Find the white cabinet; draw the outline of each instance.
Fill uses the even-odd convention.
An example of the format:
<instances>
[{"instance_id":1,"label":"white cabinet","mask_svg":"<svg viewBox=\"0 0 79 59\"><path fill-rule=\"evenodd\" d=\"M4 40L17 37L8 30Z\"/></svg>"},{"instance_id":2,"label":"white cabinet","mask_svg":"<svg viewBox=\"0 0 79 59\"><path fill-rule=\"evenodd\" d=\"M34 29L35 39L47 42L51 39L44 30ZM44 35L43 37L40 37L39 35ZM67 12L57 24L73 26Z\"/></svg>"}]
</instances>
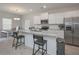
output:
<instances>
[{"instance_id":1,"label":"white cabinet","mask_svg":"<svg viewBox=\"0 0 79 59\"><path fill-rule=\"evenodd\" d=\"M33 48L33 35L31 34L26 34L25 37L25 45L31 48Z\"/></svg>"},{"instance_id":2,"label":"white cabinet","mask_svg":"<svg viewBox=\"0 0 79 59\"><path fill-rule=\"evenodd\" d=\"M41 20L48 19L48 13L46 12L47 13L42 13L41 16Z\"/></svg>"},{"instance_id":3,"label":"white cabinet","mask_svg":"<svg viewBox=\"0 0 79 59\"><path fill-rule=\"evenodd\" d=\"M56 45L56 37L44 37L45 40L47 40L47 53L52 55L56 55L56 48L57 50Z\"/></svg>"},{"instance_id":4,"label":"white cabinet","mask_svg":"<svg viewBox=\"0 0 79 59\"><path fill-rule=\"evenodd\" d=\"M34 42L33 39L33 34L25 34L25 46L27 46L33 49ZM35 49L38 49L38 47L39 46L35 45Z\"/></svg>"},{"instance_id":5,"label":"white cabinet","mask_svg":"<svg viewBox=\"0 0 79 59\"><path fill-rule=\"evenodd\" d=\"M56 18L56 24L63 24L63 20L64 20L63 16L61 16L57 15Z\"/></svg>"},{"instance_id":6,"label":"white cabinet","mask_svg":"<svg viewBox=\"0 0 79 59\"><path fill-rule=\"evenodd\" d=\"M40 16L34 16L34 24L41 24L41 21Z\"/></svg>"},{"instance_id":7,"label":"white cabinet","mask_svg":"<svg viewBox=\"0 0 79 59\"><path fill-rule=\"evenodd\" d=\"M55 16L52 14L50 14L48 20L49 20L49 24L55 24Z\"/></svg>"},{"instance_id":8,"label":"white cabinet","mask_svg":"<svg viewBox=\"0 0 79 59\"><path fill-rule=\"evenodd\" d=\"M63 24L64 17L60 14L49 14L49 19L48 17L49 23L50 24Z\"/></svg>"}]
</instances>

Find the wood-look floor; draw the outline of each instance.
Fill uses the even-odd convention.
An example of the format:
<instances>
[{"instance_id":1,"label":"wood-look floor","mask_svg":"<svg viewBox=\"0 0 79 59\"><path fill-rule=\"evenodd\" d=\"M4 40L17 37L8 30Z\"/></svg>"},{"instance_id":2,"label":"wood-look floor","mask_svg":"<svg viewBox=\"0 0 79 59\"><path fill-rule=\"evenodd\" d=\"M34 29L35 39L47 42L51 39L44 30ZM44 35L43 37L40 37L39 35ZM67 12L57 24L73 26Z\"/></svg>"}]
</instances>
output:
<instances>
[{"instance_id":1,"label":"wood-look floor","mask_svg":"<svg viewBox=\"0 0 79 59\"><path fill-rule=\"evenodd\" d=\"M32 55L32 49L28 47L26 47L23 45L17 48L17 50L14 48L12 48L12 38L11 38L7 40L1 40L3 38L0 38L1 41L0 42L0 55ZM72 46L68 45L65 45L65 54L68 55L79 55L79 47ZM37 53L40 54L42 53Z\"/></svg>"},{"instance_id":2,"label":"wood-look floor","mask_svg":"<svg viewBox=\"0 0 79 59\"><path fill-rule=\"evenodd\" d=\"M65 54L68 55L79 55L79 47L70 45L65 45Z\"/></svg>"}]
</instances>

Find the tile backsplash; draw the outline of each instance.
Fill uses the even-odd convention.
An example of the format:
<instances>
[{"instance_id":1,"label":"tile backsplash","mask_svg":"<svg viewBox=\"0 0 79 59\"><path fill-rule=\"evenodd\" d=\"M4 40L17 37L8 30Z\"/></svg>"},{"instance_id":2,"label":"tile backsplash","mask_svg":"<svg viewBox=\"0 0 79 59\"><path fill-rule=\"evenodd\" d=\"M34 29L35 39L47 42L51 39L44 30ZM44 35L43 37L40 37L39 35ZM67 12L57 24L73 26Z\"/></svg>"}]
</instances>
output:
<instances>
[{"instance_id":1,"label":"tile backsplash","mask_svg":"<svg viewBox=\"0 0 79 59\"><path fill-rule=\"evenodd\" d=\"M59 30L61 29L57 26L59 25L46 25L49 26L49 30ZM34 25L35 28L40 28L44 25Z\"/></svg>"},{"instance_id":2,"label":"tile backsplash","mask_svg":"<svg viewBox=\"0 0 79 59\"><path fill-rule=\"evenodd\" d=\"M58 26L59 25L50 25L49 28L49 30L60 30Z\"/></svg>"}]
</instances>

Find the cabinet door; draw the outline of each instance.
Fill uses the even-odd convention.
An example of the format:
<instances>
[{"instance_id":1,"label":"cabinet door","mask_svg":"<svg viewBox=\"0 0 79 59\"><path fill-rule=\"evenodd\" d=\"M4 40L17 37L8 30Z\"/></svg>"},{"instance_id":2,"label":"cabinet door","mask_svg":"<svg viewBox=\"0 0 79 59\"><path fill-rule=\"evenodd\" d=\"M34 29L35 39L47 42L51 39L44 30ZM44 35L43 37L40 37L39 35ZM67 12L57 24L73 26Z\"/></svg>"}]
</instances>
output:
<instances>
[{"instance_id":1,"label":"cabinet door","mask_svg":"<svg viewBox=\"0 0 79 59\"><path fill-rule=\"evenodd\" d=\"M64 17L60 14L50 14L49 17L49 24L63 24L63 20L65 19L63 19Z\"/></svg>"},{"instance_id":2,"label":"cabinet door","mask_svg":"<svg viewBox=\"0 0 79 59\"><path fill-rule=\"evenodd\" d=\"M50 14L48 18L49 22L49 24L55 24L55 18L54 14Z\"/></svg>"},{"instance_id":3,"label":"cabinet door","mask_svg":"<svg viewBox=\"0 0 79 59\"><path fill-rule=\"evenodd\" d=\"M34 16L34 24L41 24L41 22L40 19L41 21L40 16Z\"/></svg>"},{"instance_id":4,"label":"cabinet door","mask_svg":"<svg viewBox=\"0 0 79 59\"><path fill-rule=\"evenodd\" d=\"M33 35L31 34L26 34L25 39L25 45L29 47L33 48Z\"/></svg>"},{"instance_id":5,"label":"cabinet door","mask_svg":"<svg viewBox=\"0 0 79 59\"><path fill-rule=\"evenodd\" d=\"M57 50L56 45L56 37L44 37L45 40L47 40L47 53L52 55L56 55L56 48Z\"/></svg>"},{"instance_id":6,"label":"cabinet door","mask_svg":"<svg viewBox=\"0 0 79 59\"><path fill-rule=\"evenodd\" d=\"M63 16L56 16L55 19L55 23L58 24L63 24Z\"/></svg>"}]
</instances>

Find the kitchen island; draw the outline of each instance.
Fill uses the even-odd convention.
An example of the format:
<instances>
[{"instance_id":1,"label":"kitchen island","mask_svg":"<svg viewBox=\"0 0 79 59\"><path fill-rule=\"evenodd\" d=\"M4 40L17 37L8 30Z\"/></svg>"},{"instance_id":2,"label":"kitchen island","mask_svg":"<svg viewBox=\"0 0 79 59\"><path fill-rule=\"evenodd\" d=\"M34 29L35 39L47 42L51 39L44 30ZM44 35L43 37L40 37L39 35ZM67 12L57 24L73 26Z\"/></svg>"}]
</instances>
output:
<instances>
[{"instance_id":1,"label":"kitchen island","mask_svg":"<svg viewBox=\"0 0 79 59\"><path fill-rule=\"evenodd\" d=\"M32 31L28 30L30 31L24 30L21 31L24 33L25 33L25 46L27 46L31 48L33 48L33 34L42 35L45 41L46 39L47 41L47 53L51 55L56 55L57 47L56 39L59 38L64 38L64 31ZM37 47L36 48L37 50Z\"/></svg>"}]
</instances>

